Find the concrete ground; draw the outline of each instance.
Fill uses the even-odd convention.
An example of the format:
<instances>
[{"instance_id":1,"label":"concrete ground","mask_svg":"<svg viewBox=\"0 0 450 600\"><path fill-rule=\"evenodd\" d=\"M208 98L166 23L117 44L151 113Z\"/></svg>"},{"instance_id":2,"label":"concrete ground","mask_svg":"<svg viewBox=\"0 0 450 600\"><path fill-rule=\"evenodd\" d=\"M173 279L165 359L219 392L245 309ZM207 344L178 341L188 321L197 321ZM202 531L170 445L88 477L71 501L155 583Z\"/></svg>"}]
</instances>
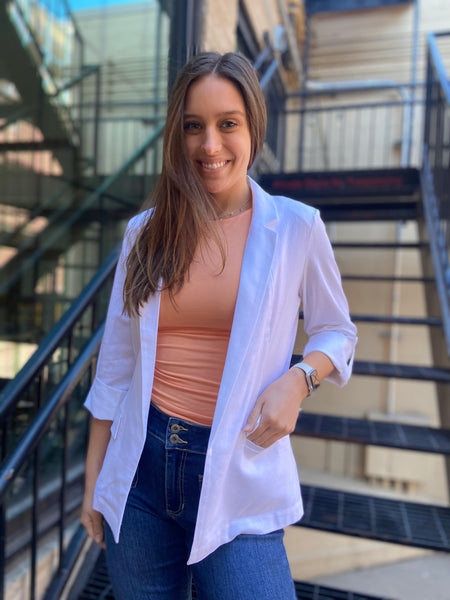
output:
<instances>
[{"instance_id":1,"label":"concrete ground","mask_svg":"<svg viewBox=\"0 0 450 600\"><path fill-rule=\"evenodd\" d=\"M385 597L394 600L450 600L450 556L442 553L438 553L403 561L326 576L317 577L311 580L316 583L349 591L371 594L375 596Z\"/></svg>"}]
</instances>

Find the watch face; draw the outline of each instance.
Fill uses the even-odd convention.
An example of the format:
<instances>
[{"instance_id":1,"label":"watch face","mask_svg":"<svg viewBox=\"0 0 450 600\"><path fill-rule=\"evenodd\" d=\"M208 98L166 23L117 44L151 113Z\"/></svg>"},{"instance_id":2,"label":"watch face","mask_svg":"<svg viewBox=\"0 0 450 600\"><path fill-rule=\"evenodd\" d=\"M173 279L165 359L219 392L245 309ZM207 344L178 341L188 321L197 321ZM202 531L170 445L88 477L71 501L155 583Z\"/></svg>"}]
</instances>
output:
<instances>
[{"instance_id":1,"label":"watch face","mask_svg":"<svg viewBox=\"0 0 450 600\"><path fill-rule=\"evenodd\" d=\"M294 365L304 371L309 391L309 395L314 390L318 388L320 384L316 369L315 369L306 363L301 362Z\"/></svg>"},{"instance_id":2,"label":"watch face","mask_svg":"<svg viewBox=\"0 0 450 600\"><path fill-rule=\"evenodd\" d=\"M318 379L317 370L316 372L315 368L311 374L311 381L314 389L318 388L320 384L319 377Z\"/></svg>"}]
</instances>

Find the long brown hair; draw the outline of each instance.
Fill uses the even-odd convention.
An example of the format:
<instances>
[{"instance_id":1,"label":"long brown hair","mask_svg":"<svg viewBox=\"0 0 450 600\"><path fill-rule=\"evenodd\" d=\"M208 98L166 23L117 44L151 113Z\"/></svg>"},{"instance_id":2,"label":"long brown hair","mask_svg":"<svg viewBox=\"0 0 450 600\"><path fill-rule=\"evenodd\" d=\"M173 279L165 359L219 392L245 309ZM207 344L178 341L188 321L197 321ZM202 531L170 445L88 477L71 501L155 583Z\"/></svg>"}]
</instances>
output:
<instances>
[{"instance_id":1,"label":"long brown hair","mask_svg":"<svg viewBox=\"0 0 450 600\"><path fill-rule=\"evenodd\" d=\"M218 216L218 208L213 197L206 190L191 164L187 154L184 137L184 107L188 89L192 83L205 76L213 74L226 79L233 83L242 95L246 109L246 116L251 138L250 168L263 143L266 131L266 106L256 73L248 59L236 53L221 54L210 52L197 55L188 61L178 75L170 93L164 134L162 171L149 201L154 207L138 234L126 261L127 274L124 286L124 311L130 315L139 315L141 306L160 288L160 281L172 297L182 287L198 243L202 236L211 231L209 223Z\"/></svg>"}]
</instances>

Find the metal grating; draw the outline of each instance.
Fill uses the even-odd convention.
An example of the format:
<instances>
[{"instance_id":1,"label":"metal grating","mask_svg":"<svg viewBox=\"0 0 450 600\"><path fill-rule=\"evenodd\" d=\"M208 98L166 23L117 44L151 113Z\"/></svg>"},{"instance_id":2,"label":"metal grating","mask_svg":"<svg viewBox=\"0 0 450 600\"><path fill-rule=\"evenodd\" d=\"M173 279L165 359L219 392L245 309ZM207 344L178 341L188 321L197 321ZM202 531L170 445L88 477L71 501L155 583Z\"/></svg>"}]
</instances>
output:
<instances>
[{"instance_id":1,"label":"metal grating","mask_svg":"<svg viewBox=\"0 0 450 600\"><path fill-rule=\"evenodd\" d=\"M347 591L319 585L294 581L298 600L389 600L388 598ZM90 578L81 594L78 596L77 600L114 600L114 596L112 590L107 571L104 552L101 552L97 560ZM193 588L192 599L195 600L198 596Z\"/></svg>"},{"instance_id":2,"label":"metal grating","mask_svg":"<svg viewBox=\"0 0 450 600\"><path fill-rule=\"evenodd\" d=\"M343 590L295 581L295 587L298 599L305 600L390 600L385 597L381 597Z\"/></svg>"},{"instance_id":3,"label":"metal grating","mask_svg":"<svg viewBox=\"0 0 450 600\"><path fill-rule=\"evenodd\" d=\"M311 437L356 443L396 448L402 449L450 455L450 430L427 427L422 427L389 422L317 414L305 412L301 412L295 430L295 434Z\"/></svg>"},{"instance_id":4,"label":"metal grating","mask_svg":"<svg viewBox=\"0 0 450 600\"><path fill-rule=\"evenodd\" d=\"M370 251L379 249L382 250L388 249L401 250L409 249L414 250L428 249L428 244L423 242L411 242L413 243L397 242L333 242L332 244L334 249L366 249Z\"/></svg>"},{"instance_id":5,"label":"metal grating","mask_svg":"<svg viewBox=\"0 0 450 600\"><path fill-rule=\"evenodd\" d=\"M450 370L436 367L430 367L418 365L412 365L372 362L371 361L355 361L353 370L354 374L361 375L388 377L426 381L437 383L450 383Z\"/></svg>"},{"instance_id":6,"label":"metal grating","mask_svg":"<svg viewBox=\"0 0 450 600\"><path fill-rule=\"evenodd\" d=\"M375 323L406 325L412 325L434 327L442 327L442 319L437 317L408 317L385 315L360 315L352 314L351 317L352 321L356 322Z\"/></svg>"},{"instance_id":7,"label":"metal grating","mask_svg":"<svg viewBox=\"0 0 450 600\"><path fill-rule=\"evenodd\" d=\"M78 595L77 600L114 600L114 597L106 565L105 553L102 551L99 555L91 574L82 592Z\"/></svg>"},{"instance_id":8,"label":"metal grating","mask_svg":"<svg viewBox=\"0 0 450 600\"><path fill-rule=\"evenodd\" d=\"M450 369L446 369L437 367L430 367L418 365L397 364L368 361L360 361L356 360L353 365L353 375L362 375L382 377L389 377L425 381L429 381L435 383L450 383ZM298 354L293 354L291 360L291 365L302 360L302 356Z\"/></svg>"},{"instance_id":9,"label":"metal grating","mask_svg":"<svg viewBox=\"0 0 450 600\"><path fill-rule=\"evenodd\" d=\"M332 532L439 551L450 552L450 508L441 506L423 504L390 499L303 485L302 489L305 511L304 517L296 525Z\"/></svg>"},{"instance_id":10,"label":"metal grating","mask_svg":"<svg viewBox=\"0 0 450 600\"><path fill-rule=\"evenodd\" d=\"M354 274L341 274L341 279L349 281L357 281L380 282L399 282L412 283L431 284L435 284L435 277L425 277L405 276L383 275Z\"/></svg>"},{"instance_id":11,"label":"metal grating","mask_svg":"<svg viewBox=\"0 0 450 600\"><path fill-rule=\"evenodd\" d=\"M433 327L442 327L443 323L441 317L422 317L402 316L384 315L362 314L356 314L352 313L350 316L353 322L359 322L391 324L408 325L417 325ZM415 365L408 365L409 369L424 368L420 366L416 367ZM303 319L304 315L303 311L299 311L299 320Z\"/></svg>"}]
</instances>

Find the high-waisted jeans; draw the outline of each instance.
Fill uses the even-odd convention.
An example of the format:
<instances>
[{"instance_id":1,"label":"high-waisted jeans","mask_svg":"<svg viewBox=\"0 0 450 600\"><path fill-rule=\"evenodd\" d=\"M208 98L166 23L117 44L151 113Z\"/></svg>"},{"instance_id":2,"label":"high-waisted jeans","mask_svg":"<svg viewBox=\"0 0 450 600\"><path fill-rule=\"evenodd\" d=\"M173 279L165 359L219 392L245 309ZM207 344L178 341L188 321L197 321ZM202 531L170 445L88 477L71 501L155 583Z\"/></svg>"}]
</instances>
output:
<instances>
[{"instance_id":1,"label":"high-waisted jeans","mask_svg":"<svg viewBox=\"0 0 450 600\"><path fill-rule=\"evenodd\" d=\"M109 528L105 523L106 551L108 568L116 600L189 600L191 596L192 577L199 600L294 600L296 596L283 543L283 530L263 535L242 534L230 542L221 546L201 562L186 566L193 538L210 428L174 417L170 417L152 406L149 414L147 438L125 509L119 542L115 543Z\"/></svg>"}]
</instances>

